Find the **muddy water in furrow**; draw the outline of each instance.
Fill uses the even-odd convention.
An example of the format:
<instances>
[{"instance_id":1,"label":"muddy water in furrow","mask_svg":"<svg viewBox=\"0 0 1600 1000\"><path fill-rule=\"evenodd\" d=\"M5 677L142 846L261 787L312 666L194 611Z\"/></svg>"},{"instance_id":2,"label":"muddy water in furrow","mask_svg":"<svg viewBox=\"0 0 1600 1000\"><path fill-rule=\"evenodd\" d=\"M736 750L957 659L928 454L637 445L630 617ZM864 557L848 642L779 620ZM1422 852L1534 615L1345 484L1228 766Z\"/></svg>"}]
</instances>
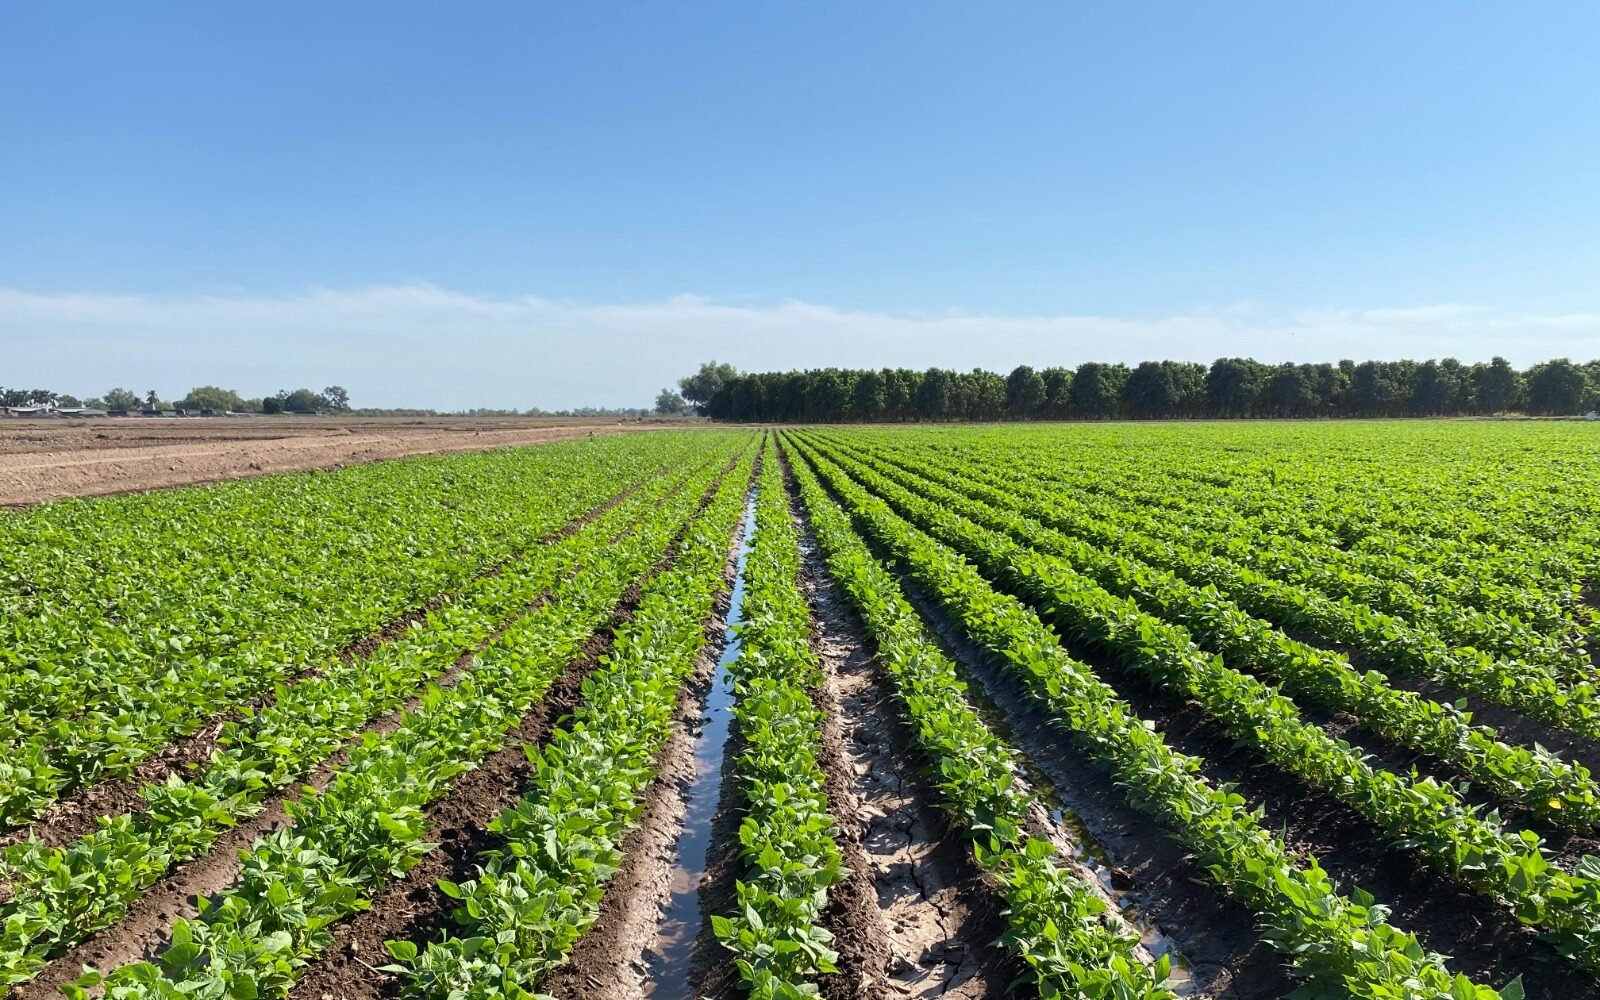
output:
<instances>
[{"instance_id":1,"label":"muddy water in furrow","mask_svg":"<svg viewBox=\"0 0 1600 1000\"><path fill-rule=\"evenodd\" d=\"M729 665L736 660L742 647L736 628L742 621L745 566L755 534L754 492L748 500L726 621L729 638L718 661L707 698L702 725L694 747L694 775L684 803L683 830L676 844L671 897L650 952L652 975L644 994L653 1000L692 1000L695 994L690 974L696 936L702 926L701 885L707 870L715 814L720 800L724 758L732 716L733 698Z\"/></svg>"}]
</instances>

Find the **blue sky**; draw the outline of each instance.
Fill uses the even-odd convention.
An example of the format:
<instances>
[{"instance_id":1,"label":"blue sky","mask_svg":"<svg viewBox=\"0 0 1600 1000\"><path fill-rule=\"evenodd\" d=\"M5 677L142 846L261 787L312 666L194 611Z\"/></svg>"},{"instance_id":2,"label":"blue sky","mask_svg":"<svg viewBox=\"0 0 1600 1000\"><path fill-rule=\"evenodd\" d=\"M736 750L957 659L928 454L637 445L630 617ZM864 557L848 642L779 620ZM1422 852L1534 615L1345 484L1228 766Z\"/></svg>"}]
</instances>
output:
<instances>
[{"instance_id":1,"label":"blue sky","mask_svg":"<svg viewBox=\"0 0 1600 1000\"><path fill-rule=\"evenodd\" d=\"M1600 352L1600 59L1600 8L1592 4L531 4L97 4L0 7L0 349L0 380L86 391L150 379L177 394L198 380L260 393L290 382L349 384L357 402L460 406L647 402L655 388L713 354L747 368L834 364L1010 365L1254 353L1265 360L1501 353L1520 362Z\"/></svg>"}]
</instances>

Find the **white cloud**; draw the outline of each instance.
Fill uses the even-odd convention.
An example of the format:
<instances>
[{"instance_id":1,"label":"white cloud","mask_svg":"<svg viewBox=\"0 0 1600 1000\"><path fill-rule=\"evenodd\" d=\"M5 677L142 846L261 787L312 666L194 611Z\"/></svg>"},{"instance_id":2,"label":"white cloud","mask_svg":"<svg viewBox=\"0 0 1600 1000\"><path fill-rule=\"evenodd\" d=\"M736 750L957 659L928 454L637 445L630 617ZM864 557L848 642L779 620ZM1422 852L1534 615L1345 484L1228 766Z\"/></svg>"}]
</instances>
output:
<instances>
[{"instance_id":1,"label":"white cloud","mask_svg":"<svg viewBox=\"0 0 1600 1000\"><path fill-rule=\"evenodd\" d=\"M117 384L179 396L192 385L216 382L253 396L282 387L345 384L358 405L566 407L585 404L646 405L659 389L711 356L751 370L822 366L991 368L1167 358L1207 362L1219 356L1244 355L1271 362L1453 356L1470 361L1503 354L1519 366L1561 355L1584 360L1600 354L1600 313L1511 313L1455 303L1406 308L1310 309L1274 314L1256 301L1209 305L1178 315L1134 318L1088 315L981 315L958 311L899 314L848 310L793 300L769 304L722 302L692 295L638 304L585 303L532 296L502 297L467 294L424 284L343 290L317 289L284 296L47 294L0 288L0 383L95 394Z\"/></svg>"}]
</instances>

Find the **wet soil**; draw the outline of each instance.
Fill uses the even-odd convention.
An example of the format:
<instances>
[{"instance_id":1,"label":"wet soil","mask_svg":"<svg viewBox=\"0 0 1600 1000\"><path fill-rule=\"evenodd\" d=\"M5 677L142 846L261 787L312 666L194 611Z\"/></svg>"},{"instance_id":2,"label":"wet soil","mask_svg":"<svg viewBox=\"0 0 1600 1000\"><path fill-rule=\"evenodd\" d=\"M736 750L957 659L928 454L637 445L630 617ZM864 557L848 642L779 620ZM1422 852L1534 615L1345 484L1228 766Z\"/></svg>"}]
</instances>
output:
<instances>
[{"instance_id":1,"label":"wet soil","mask_svg":"<svg viewBox=\"0 0 1600 1000\"><path fill-rule=\"evenodd\" d=\"M1498 986L1522 974L1529 998L1580 996L1592 993L1593 981L1495 903L1443 874L1432 872L1416 854L1390 843L1384 834L1339 801L1288 772L1263 763L1255 749L1239 745L1196 704L1151 688L1146 679L1112 664L1095 649L1068 642L1069 650L1117 688L1141 717L1153 722L1174 749L1203 759L1202 772L1214 785L1233 784L1252 807L1264 808L1263 825L1282 834L1293 851L1315 855L1344 892L1360 886L1392 907L1392 923L1416 933L1425 948L1455 956L1451 967ZM1027 695L978 649L962 642L952 625L927 601L918 596L913 601L1000 705ZM1214 945L1212 932L1195 941L1192 933L1198 926L1214 932L1219 924L1191 913L1173 923L1161 922L1202 978L1213 963L1199 950ZM1053 772L1052 749L1023 738L1024 750L1052 776L1063 796L1075 796L1095 783L1062 781ZM1246 996L1281 995L1278 987L1249 986L1230 969L1226 995ZM1116 830L1107 831L1093 817L1095 806L1081 807L1074 800L1071 805L1090 825L1096 837L1116 853ZM1142 891L1146 886L1139 867L1120 862ZM1146 896L1149 912L1159 915L1166 901ZM1059 727L1036 713L1031 725L1049 730ZM1253 931L1241 926L1237 943L1248 948ZM1263 966L1273 957L1266 951L1256 962ZM1027 731L1014 722L1013 734Z\"/></svg>"},{"instance_id":2,"label":"wet soil","mask_svg":"<svg viewBox=\"0 0 1600 1000\"><path fill-rule=\"evenodd\" d=\"M1139 907L1140 922L1162 935L1183 958L1189 978L1184 991L1189 995L1220 1000L1250 1000L1288 995L1298 985L1286 975L1284 959L1260 939L1252 913L1226 896L1172 837L1129 804L1111 772L1077 747L1061 726L1007 674L1006 669L970 642L903 574L898 574L900 585L929 628L966 675L971 696L995 731L1023 754L1025 766L1049 784L1050 798L1071 813L1115 873L1127 904Z\"/></svg>"},{"instance_id":3,"label":"wet soil","mask_svg":"<svg viewBox=\"0 0 1600 1000\"><path fill-rule=\"evenodd\" d=\"M737 719L730 716L716 774L718 785L717 799L706 836L704 871L692 872L680 867L674 872L674 895L695 891L699 925L685 930L662 928L662 932L691 933L695 934L683 982L657 981L643 994L653 1000L677 992L709 1000L735 1000L741 995L740 980L730 956L713 934L710 916L732 912L736 906L736 882L744 870L739 854L738 831L743 817L743 800L738 780L738 760L746 748ZM658 964L667 956L658 953L652 956ZM656 949L663 943L658 937Z\"/></svg>"},{"instance_id":4,"label":"wet soil","mask_svg":"<svg viewBox=\"0 0 1600 1000\"><path fill-rule=\"evenodd\" d=\"M1262 941L1251 912L1227 896L1170 835L1129 804L1111 772L1077 747L1063 727L1008 675L1007 669L970 642L907 579L900 580L908 598L967 676L973 691L999 724L999 733L1024 754L1028 766L1049 781L1049 796L1070 812L1102 853L1128 903L1138 908L1139 920L1159 933L1181 957L1188 974L1186 995L1221 1000L1247 1000L1288 995L1297 985L1286 973L1284 958Z\"/></svg>"},{"instance_id":5,"label":"wet soil","mask_svg":"<svg viewBox=\"0 0 1600 1000\"><path fill-rule=\"evenodd\" d=\"M1493 704L1450 685L1374 662L1363 650L1326 639L1302 629L1279 626L1290 637L1313 647L1342 654L1358 669L1376 669L1384 673L1393 687L1414 692L1444 704L1463 704L1470 710L1473 722L1495 729L1504 743L1542 746L1564 758L1582 764L1592 771L1600 772L1600 743L1532 718L1512 707Z\"/></svg>"},{"instance_id":6,"label":"wet soil","mask_svg":"<svg viewBox=\"0 0 1600 1000\"><path fill-rule=\"evenodd\" d=\"M813 617L812 645L823 666L826 686L816 695L826 717L821 760L828 778L827 793L841 833L840 844L852 876L834 890L828 915L841 957L841 974L821 978L822 993L827 997L970 998L1025 996L1032 991L1010 986L1024 971L1011 955L993 943L1006 931L997 896L985 882L964 840L935 806L939 795L922 772L904 715L890 694L865 629L834 587L820 554L808 540L803 545L802 586L810 601ZM803 533L810 527L797 500L791 500Z\"/></svg>"},{"instance_id":7,"label":"wet soil","mask_svg":"<svg viewBox=\"0 0 1600 1000\"><path fill-rule=\"evenodd\" d=\"M623 865L607 886L597 920L576 944L567 965L553 972L539 988L541 992L563 1000L588 1000L592 998L636 998L644 995L653 972L651 948L656 944L664 912L679 882L690 876L678 867L678 848L689 806L688 797L696 779L696 742L705 723L703 712L719 658L731 635L726 624L742 531L735 536L724 567L723 586L712 615L705 624L706 643L678 700L673 731L659 756L656 775L646 792L646 805L639 824L622 843Z\"/></svg>"}]
</instances>

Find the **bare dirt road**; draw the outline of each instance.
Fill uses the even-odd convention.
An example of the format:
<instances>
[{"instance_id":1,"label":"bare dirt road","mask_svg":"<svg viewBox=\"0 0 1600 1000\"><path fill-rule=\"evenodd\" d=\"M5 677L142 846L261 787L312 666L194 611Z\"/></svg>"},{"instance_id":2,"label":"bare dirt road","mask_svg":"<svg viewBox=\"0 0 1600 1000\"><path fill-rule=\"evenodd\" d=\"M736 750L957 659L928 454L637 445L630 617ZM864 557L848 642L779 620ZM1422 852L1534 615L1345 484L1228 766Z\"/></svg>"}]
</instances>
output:
<instances>
[{"instance_id":1,"label":"bare dirt road","mask_svg":"<svg viewBox=\"0 0 1600 1000\"><path fill-rule=\"evenodd\" d=\"M0 418L0 506L21 506L71 496L88 496L161 488L312 468L327 468L413 455L487 449L655 429L668 425L617 421L596 422L503 418L307 418L278 416L254 418L110 418L94 420L23 420Z\"/></svg>"}]
</instances>

